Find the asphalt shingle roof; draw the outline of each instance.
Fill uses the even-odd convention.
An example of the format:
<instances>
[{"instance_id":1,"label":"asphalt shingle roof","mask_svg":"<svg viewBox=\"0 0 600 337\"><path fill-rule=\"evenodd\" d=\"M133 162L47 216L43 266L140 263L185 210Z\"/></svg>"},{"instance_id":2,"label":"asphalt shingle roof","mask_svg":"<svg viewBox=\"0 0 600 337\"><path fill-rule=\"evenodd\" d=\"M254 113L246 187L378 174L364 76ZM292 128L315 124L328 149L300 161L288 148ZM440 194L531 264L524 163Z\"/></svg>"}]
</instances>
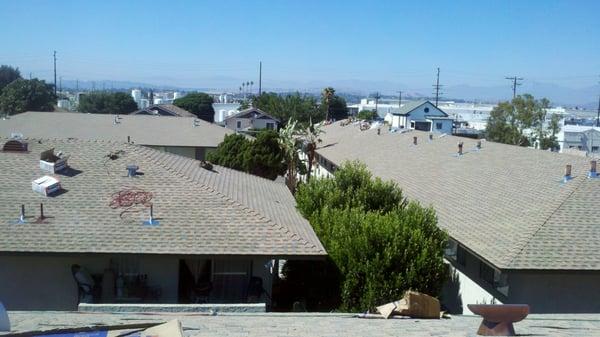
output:
<instances>
[{"instance_id":1,"label":"asphalt shingle roof","mask_svg":"<svg viewBox=\"0 0 600 337\"><path fill-rule=\"evenodd\" d=\"M198 161L136 145L102 141L52 140L29 140L29 153L14 153L0 152L0 251L9 252L130 253L162 254L304 256L325 256L325 251L309 224L296 210L294 198L285 185L245 173L217 166L210 171L200 167ZM73 170L67 175L56 174L65 191L55 197L45 197L32 191L31 184L33 180L46 174L39 167L39 153L52 147L69 155L69 164ZM149 218L148 208L139 205L120 216L122 210L109 207L113 194L126 188L138 188L153 194L154 217L161 223L157 226L143 226L143 221ZM127 177L125 167L130 164L138 165L142 174L132 178ZM35 223L40 203L44 203L44 213L48 216L47 223ZM27 224L15 224L22 203L26 206ZM114 151L122 151L119 158L112 160L105 156Z\"/></svg>"},{"instance_id":2,"label":"asphalt shingle roof","mask_svg":"<svg viewBox=\"0 0 600 337\"><path fill-rule=\"evenodd\" d=\"M231 130L196 118L141 115L120 115L117 125L114 123L115 115L54 112L27 112L11 116L7 119L0 119L0 137L8 137L13 133L21 133L28 138L42 138L59 139L74 138L84 140L103 140L121 142L126 142L128 135L132 142L140 145L161 146L215 147L228 135L235 132Z\"/></svg>"},{"instance_id":3,"label":"asphalt shingle roof","mask_svg":"<svg viewBox=\"0 0 600 337\"><path fill-rule=\"evenodd\" d=\"M589 159L580 157L484 141L481 151L476 151L476 140L451 136L436 137L430 143L427 133L416 131L401 134L382 130L379 137L375 129L362 131L355 125L341 126L338 122L326 127L318 153L337 165L347 160L359 160L365 163L376 177L397 182L406 196L436 210L440 226L448 231L449 235L498 268L509 269L600 270L600 216L597 211L600 200L600 179L588 179ZM573 166L573 179L566 183L561 183L566 163ZM460 157L456 155L458 141L464 141L464 155ZM412 145L414 135L418 137L418 146Z\"/></svg>"}]
</instances>

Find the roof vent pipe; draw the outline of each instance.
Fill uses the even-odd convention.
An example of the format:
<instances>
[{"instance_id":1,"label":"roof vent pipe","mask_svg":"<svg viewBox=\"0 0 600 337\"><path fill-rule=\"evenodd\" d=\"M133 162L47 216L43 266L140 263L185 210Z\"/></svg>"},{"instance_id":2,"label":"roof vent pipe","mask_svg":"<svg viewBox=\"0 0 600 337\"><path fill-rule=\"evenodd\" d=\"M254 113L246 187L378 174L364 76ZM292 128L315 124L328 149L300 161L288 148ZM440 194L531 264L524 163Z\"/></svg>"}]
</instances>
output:
<instances>
[{"instance_id":1,"label":"roof vent pipe","mask_svg":"<svg viewBox=\"0 0 600 337\"><path fill-rule=\"evenodd\" d=\"M12 223L17 224L24 224L26 223L25 212L25 207L23 203L20 208L20 214L18 219L12 222Z\"/></svg>"},{"instance_id":2,"label":"roof vent pipe","mask_svg":"<svg viewBox=\"0 0 600 337\"><path fill-rule=\"evenodd\" d=\"M592 160L591 162L590 160L590 170L588 176L591 178L595 178L599 177L598 173L597 172L597 162L596 160Z\"/></svg>"},{"instance_id":3,"label":"roof vent pipe","mask_svg":"<svg viewBox=\"0 0 600 337\"><path fill-rule=\"evenodd\" d=\"M477 143L476 147L478 148L476 149L480 149L482 148L482 144L481 140L478 140Z\"/></svg>"},{"instance_id":4,"label":"roof vent pipe","mask_svg":"<svg viewBox=\"0 0 600 337\"><path fill-rule=\"evenodd\" d=\"M433 140L433 134L429 134L429 139L430 141Z\"/></svg>"},{"instance_id":5,"label":"roof vent pipe","mask_svg":"<svg viewBox=\"0 0 600 337\"><path fill-rule=\"evenodd\" d=\"M155 219L154 220L153 213L153 204L151 204L150 207L150 214L149 219L143 222L144 225L155 226L155 225L159 225L159 221Z\"/></svg>"},{"instance_id":6,"label":"roof vent pipe","mask_svg":"<svg viewBox=\"0 0 600 337\"><path fill-rule=\"evenodd\" d=\"M572 178L572 166L573 165L567 164L565 168L565 172L564 179L565 182L571 180Z\"/></svg>"},{"instance_id":7,"label":"roof vent pipe","mask_svg":"<svg viewBox=\"0 0 600 337\"><path fill-rule=\"evenodd\" d=\"M458 144L458 155L463 155L463 143L461 140Z\"/></svg>"},{"instance_id":8,"label":"roof vent pipe","mask_svg":"<svg viewBox=\"0 0 600 337\"><path fill-rule=\"evenodd\" d=\"M128 177L135 177L139 168L139 166L135 165L128 165L126 168L128 172Z\"/></svg>"},{"instance_id":9,"label":"roof vent pipe","mask_svg":"<svg viewBox=\"0 0 600 337\"><path fill-rule=\"evenodd\" d=\"M413 145L417 145L417 138L415 135L413 138Z\"/></svg>"}]
</instances>

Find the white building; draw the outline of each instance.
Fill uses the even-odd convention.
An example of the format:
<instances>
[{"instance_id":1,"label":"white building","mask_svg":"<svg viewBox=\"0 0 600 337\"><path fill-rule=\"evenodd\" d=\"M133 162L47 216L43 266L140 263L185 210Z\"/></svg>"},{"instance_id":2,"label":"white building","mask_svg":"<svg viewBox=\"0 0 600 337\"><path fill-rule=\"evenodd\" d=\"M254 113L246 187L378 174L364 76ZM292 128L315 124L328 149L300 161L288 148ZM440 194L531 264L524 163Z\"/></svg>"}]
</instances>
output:
<instances>
[{"instance_id":1,"label":"white building","mask_svg":"<svg viewBox=\"0 0 600 337\"><path fill-rule=\"evenodd\" d=\"M577 125L564 125L557 136L557 140L560 146L560 152L579 152L583 155L600 155L600 127Z\"/></svg>"},{"instance_id":2,"label":"white building","mask_svg":"<svg viewBox=\"0 0 600 337\"><path fill-rule=\"evenodd\" d=\"M411 129L430 132L452 134L453 120L450 116L443 111L428 101L415 101L403 105L400 110L386 117L386 119L391 120L391 125L393 129Z\"/></svg>"},{"instance_id":3,"label":"white building","mask_svg":"<svg viewBox=\"0 0 600 337\"><path fill-rule=\"evenodd\" d=\"M223 122L226 128L237 131L245 131L267 129L277 130L280 121L261 110L256 108L249 108L226 118Z\"/></svg>"},{"instance_id":4,"label":"white building","mask_svg":"<svg viewBox=\"0 0 600 337\"><path fill-rule=\"evenodd\" d=\"M140 89L134 89L131 91L131 95L133 99L137 104L140 109L141 107L141 105L142 93Z\"/></svg>"}]
</instances>

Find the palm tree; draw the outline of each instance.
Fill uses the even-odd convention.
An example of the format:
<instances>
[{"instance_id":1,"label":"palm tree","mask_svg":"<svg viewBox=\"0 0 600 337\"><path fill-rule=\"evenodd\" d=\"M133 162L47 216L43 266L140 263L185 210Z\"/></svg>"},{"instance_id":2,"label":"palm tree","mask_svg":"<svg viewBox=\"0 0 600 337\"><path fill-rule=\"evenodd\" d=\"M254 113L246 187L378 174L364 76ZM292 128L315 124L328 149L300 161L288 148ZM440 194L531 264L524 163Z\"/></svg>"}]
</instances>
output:
<instances>
[{"instance_id":1,"label":"palm tree","mask_svg":"<svg viewBox=\"0 0 600 337\"><path fill-rule=\"evenodd\" d=\"M253 81L250 81L250 89L251 87L250 91L252 94L253 90L252 88L254 83Z\"/></svg>"},{"instance_id":2,"label":"palm tree","mask_svg":"<svg viewBox=\"0 0 600 337\"><path fill-rule=\"evenodd\" d=\"M286 184L292 193L294 194L297 183L296 171L298 164L298 142L296 126L298 121L290 120L285 126L279 130L279 144L285 155L287 166L287 171Z\"/></svg>"},{"instance_id":3,"label":"palm tree","mask_svg":"<svg viewBox=\"0 0 600 337\"><path fill-rule=\"evenodd\" d=\"M313 125L312 120L310 120L309 125L305 129L300 132L301 138L305 145L305 149L308 159L307 182L309 182L311 177L312 170L312 166L315 158L317 145L319 143L322 141L319 137L324 131L322 128L322 123L314 124Z\"/></svg>"},{"instance_id":4,"label":"palm tree","mask_svg":"<svg viewBox=\"0 0 600 337\"><path fill-rule=\"evenodd\" d=\"M328 121L329 120L330 108L330 102L335 93L335 89L331 87L325 87L322 92L322 96L323 100L327 106L326 115L326 119L324 120Z\"/></svg>"}]
</instances>

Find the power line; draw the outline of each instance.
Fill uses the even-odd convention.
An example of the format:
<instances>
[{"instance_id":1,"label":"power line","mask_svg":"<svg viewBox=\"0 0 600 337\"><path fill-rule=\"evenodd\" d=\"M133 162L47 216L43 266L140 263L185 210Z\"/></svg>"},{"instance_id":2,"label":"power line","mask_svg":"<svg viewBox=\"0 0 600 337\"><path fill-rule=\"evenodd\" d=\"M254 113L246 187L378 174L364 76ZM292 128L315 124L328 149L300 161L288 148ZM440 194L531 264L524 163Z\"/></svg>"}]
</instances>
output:
<instances>
[{"instance_id":1,"label":"power line","mask_svg":"<svg viewBox=\"0 0 600 337\"><path fill-rule=\"evenodd\" d=\"M506 77L504 78L513 81L513 86L512 84L513 92L513 100L516 96L516 90L517 86L523 85L517 81L521 81L524 79L516 76L512 76L514 77Z\"/></svg>"},{"instance_id":2,"label":"power line","mask_svg":"<svg viewBox=\"0 0 600 337\"><path fill-rule=\"evenodd\" d=\"M440 85L439 82L440 69L438 66L437 71L437 75L436 84L434 85L433 86L435 90L435 105L437 108L439 100L439 96L444 93L440 93L440 88L444 86L442 85Z\"/></svg>"}]
</instances>

